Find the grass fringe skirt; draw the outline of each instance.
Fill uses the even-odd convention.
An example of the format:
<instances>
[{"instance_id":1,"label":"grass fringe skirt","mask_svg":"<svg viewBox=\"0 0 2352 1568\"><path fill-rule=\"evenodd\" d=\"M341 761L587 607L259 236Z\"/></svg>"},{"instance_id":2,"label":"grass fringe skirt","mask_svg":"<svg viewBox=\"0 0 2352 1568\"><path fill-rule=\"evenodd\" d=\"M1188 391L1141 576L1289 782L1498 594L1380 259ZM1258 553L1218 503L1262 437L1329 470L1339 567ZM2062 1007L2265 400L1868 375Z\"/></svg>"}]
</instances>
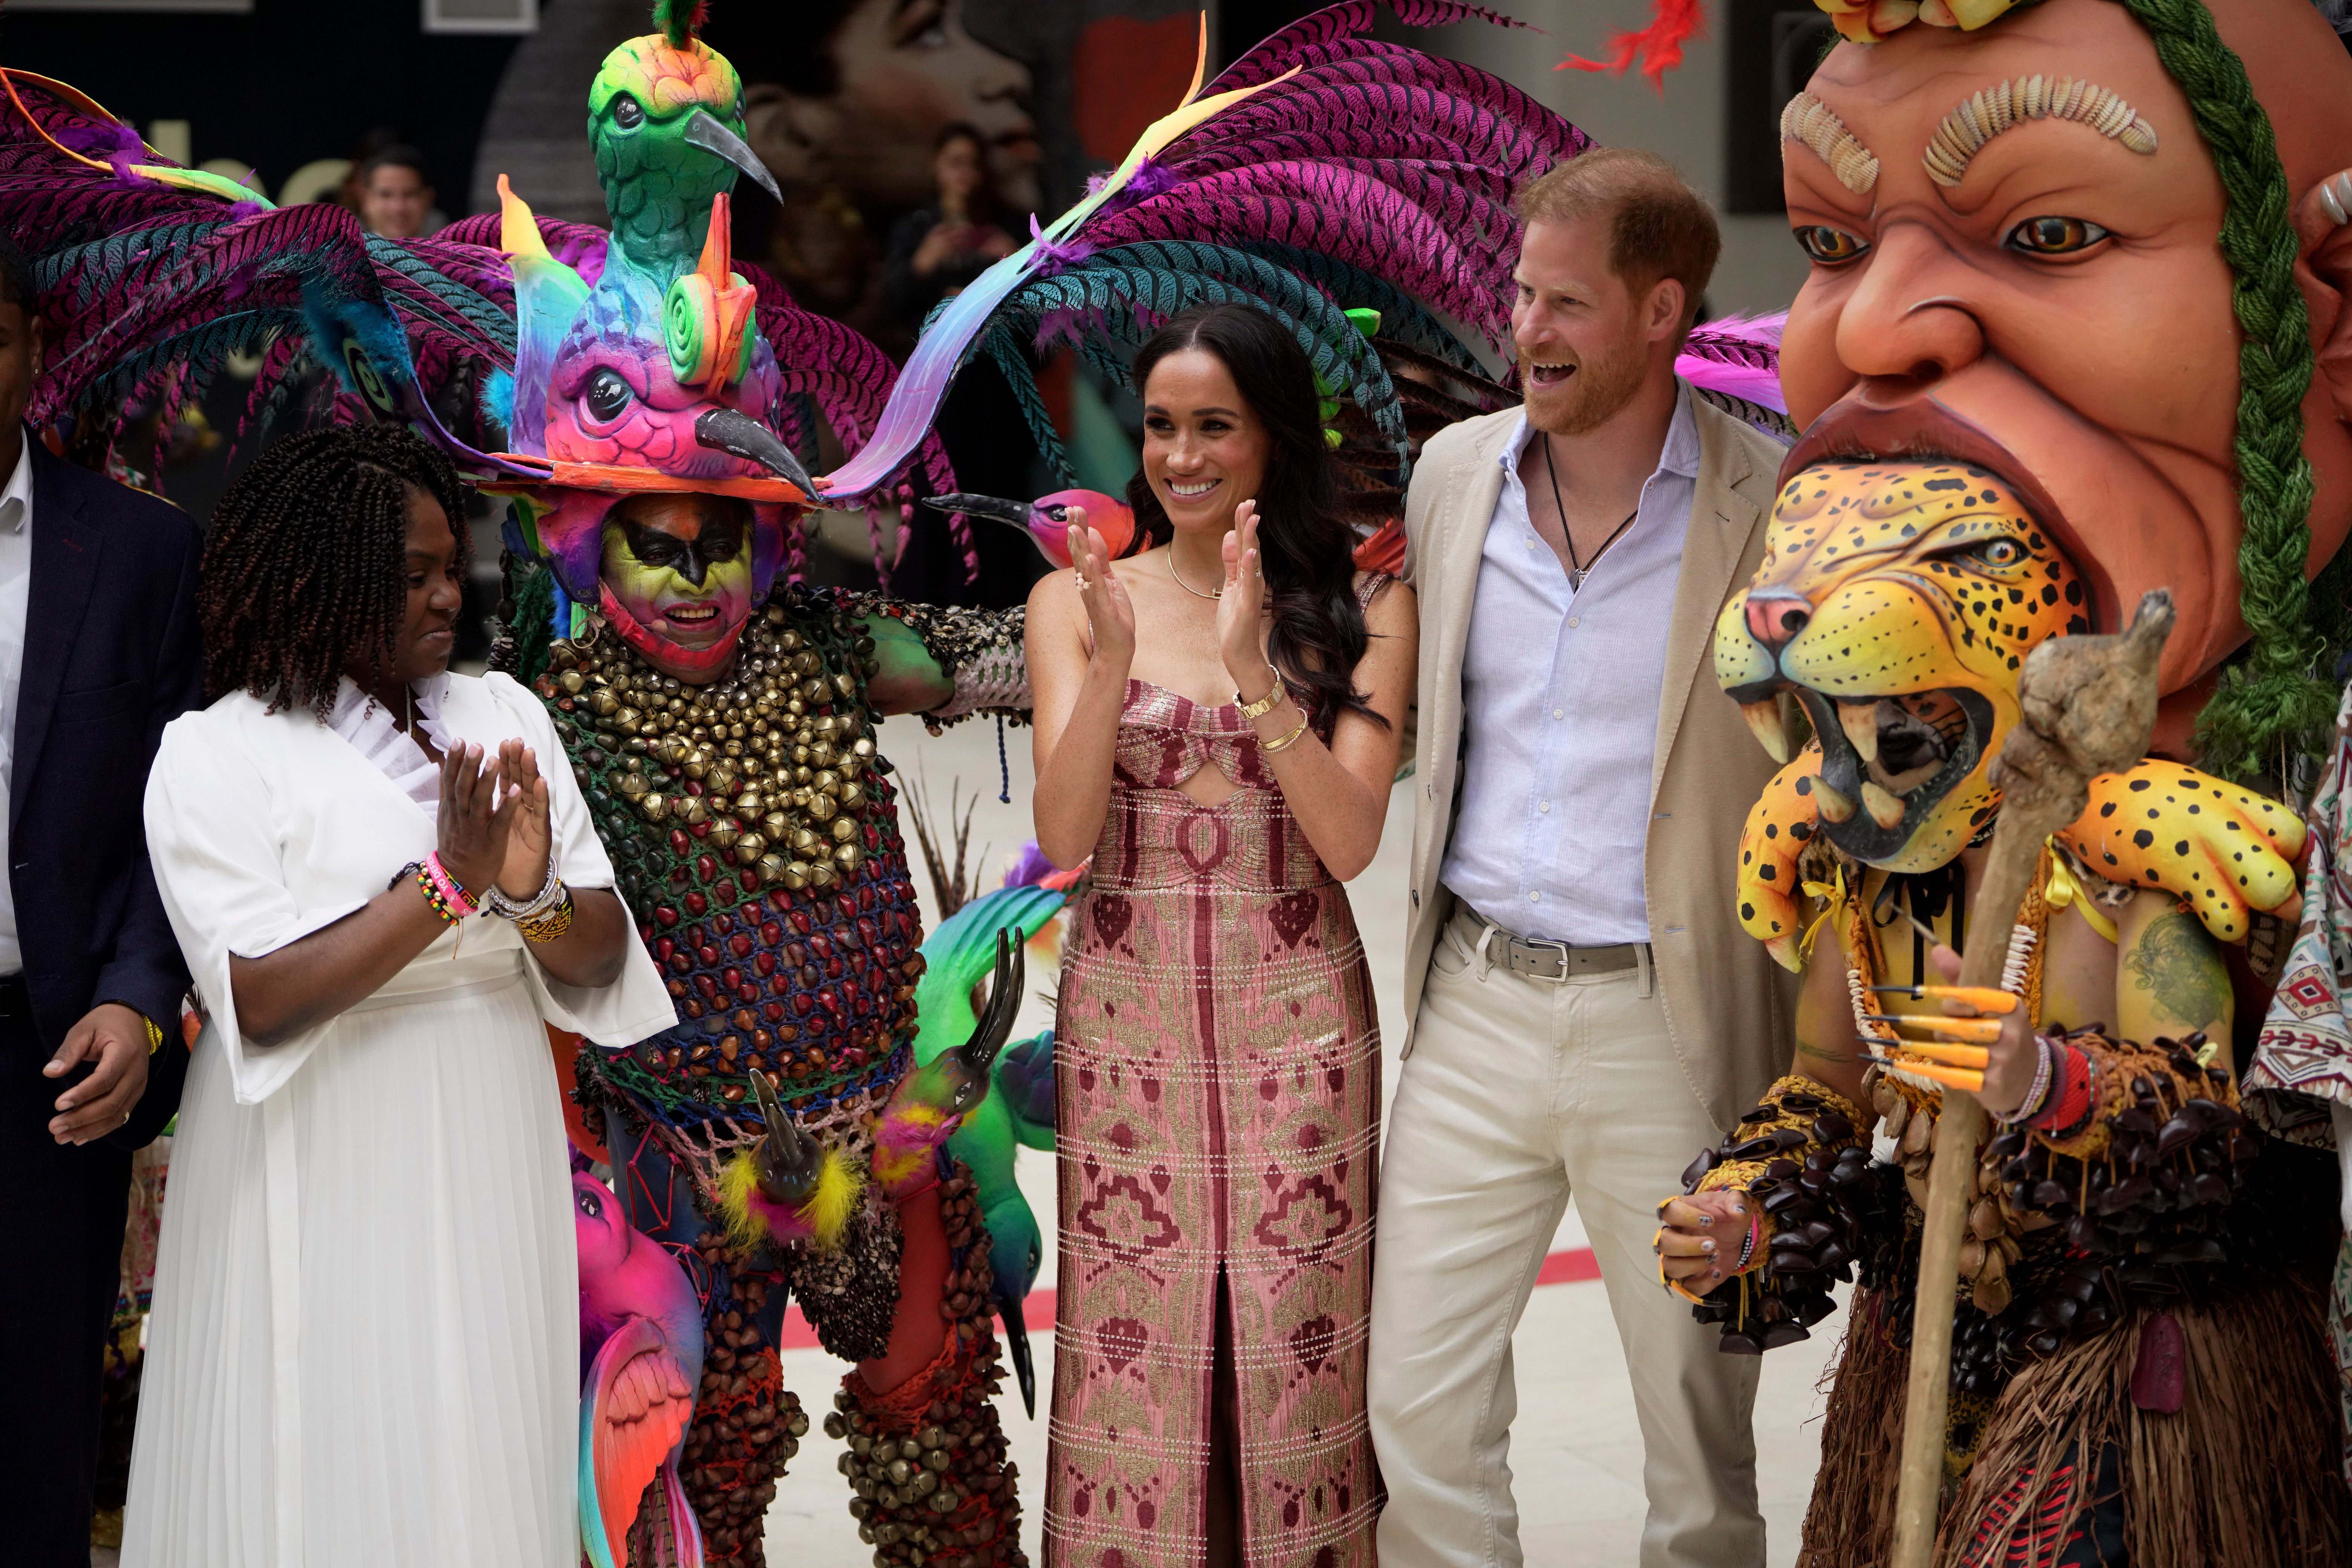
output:
<instances>
[{"instance_id":1,"label":"grass fringe skirt","mask_svg":"<svg viewBox=\"0 0 2352 1568\"><path fill-rule=\"evenodd\" d=\"M2324 1331L2325 1298L2311 1283L2265 1271L2223 1298L2173 1307L2185 1349L2184 1404L2170 1415L2137 1408L2130 1386L2150 1308L2137 1308L2113 1330L2024 1366L1989 1413L1975 1463L1947 1497L1937 1568L2007 1563L2012 1541L2042 1518L2061 1468L2073 1456L2086 1474L2109 1444L2123 1455L2125 1533L2130 1568L2280 1568L2352 1562L2352 1495L2336 1471L2338 1375ZM1825 1411L1822 1463L1803 1532L1799 1568L1877 1568L1891 1557L1896 1476L1908 1357L1886 1332L1885 1296L1858 1288ZM1977 1524L1997 1503L2005 1521L1979 1542Z\"/></svg>"}]
</instances>

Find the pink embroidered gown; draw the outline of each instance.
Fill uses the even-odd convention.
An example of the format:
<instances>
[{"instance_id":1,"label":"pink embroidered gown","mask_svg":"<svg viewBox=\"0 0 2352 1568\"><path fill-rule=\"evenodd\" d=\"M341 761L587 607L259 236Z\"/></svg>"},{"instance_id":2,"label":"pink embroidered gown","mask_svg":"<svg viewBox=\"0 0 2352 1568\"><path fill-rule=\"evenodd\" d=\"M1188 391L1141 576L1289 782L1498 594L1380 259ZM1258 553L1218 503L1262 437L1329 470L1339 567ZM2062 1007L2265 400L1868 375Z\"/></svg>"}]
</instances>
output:
<instances>
[{"instance_id":1,"label":"pink embroidered gown","mask_svg":"<svg viewBox=\"0 0 2352 1568\"><path fill-rule=\"evenodd\" d=\"M1364 1403L1381 1065L1370 978L1346 895L1308 846L1236 707L1203 708L1155 685L1129 681L1108 818L1063 971L1057 1020L1059 1287L1045 1536L1046 1563L1063 1568L1188 1568L1203 1561L1220 1271L1224 1275L1238 1468L1232 1506L1242 1563L1255 1568L1349 1568L1371 1564L1379 1489ZM1211 761L1239 787L1215 808L1199 805L1174 786Z\"/></svg>"}]
</instances>

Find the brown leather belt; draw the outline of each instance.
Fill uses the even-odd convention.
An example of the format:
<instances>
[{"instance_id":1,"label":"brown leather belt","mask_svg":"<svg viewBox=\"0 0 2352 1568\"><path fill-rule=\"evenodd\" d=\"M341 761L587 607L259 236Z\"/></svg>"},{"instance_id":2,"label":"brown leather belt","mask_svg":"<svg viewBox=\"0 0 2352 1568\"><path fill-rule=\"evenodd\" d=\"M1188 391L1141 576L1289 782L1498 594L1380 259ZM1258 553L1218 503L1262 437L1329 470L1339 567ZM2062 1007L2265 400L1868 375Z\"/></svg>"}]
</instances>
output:
<instances>
[{"instance_id":1,"label":"brown leather belt","mask_svg":"<svg viewBox=\"0 0 2352 1568\"><path fill-rule=\"evenodd\" d=\"M1521 937L1470 910L1471 918L1493 934L1485 943L1486 955L1496 966L1530 978L1559 982L1571 978L1635 969L1641 964L1640 943L1625 943L1604 946L1578 946L1563 942Z\"/></svg>"}]
</instances>

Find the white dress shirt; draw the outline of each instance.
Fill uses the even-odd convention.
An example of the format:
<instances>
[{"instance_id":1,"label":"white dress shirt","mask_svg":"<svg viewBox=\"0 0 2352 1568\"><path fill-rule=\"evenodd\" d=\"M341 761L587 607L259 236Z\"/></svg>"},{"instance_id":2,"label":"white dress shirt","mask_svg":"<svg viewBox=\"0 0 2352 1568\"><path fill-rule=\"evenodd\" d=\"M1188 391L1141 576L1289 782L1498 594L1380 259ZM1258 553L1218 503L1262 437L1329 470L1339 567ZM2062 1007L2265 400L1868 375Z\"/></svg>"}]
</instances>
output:
<instances>
[{"instance_id":1,"label":"white dress shirt","mask_svg":"<svg viewBox=\"0 0 2352 1568\"><path fill-rule=\"evenodd\" d=\"M28 453L20 447L19 457L0 495L0 871L9 866L8 814L29 597L33 497L33 465ZM18 974L24 966L10 878L0 873L0 976Z\"/></svg>"},{"instance_id":2,"label":"white dress shirt","mask_svg":"<svg viewBox=\"0 0 2352 1568\"><path fill-rule=\"evenodd\" d=\"M1656 733L1669 629L1701 453L1686 384L1681 384L1657 468L1643 485L1635 518L1573 589L1565 564L1534 530L1518 467L1532 433L1523 416L1500 457L1502 485L1484 543L1462 674L1466 752L1459 810L1441 868L1442 882L1489 922L1523 935L1595 947L1650 940L1643 871Z\"/></svg>"}]
</instances>

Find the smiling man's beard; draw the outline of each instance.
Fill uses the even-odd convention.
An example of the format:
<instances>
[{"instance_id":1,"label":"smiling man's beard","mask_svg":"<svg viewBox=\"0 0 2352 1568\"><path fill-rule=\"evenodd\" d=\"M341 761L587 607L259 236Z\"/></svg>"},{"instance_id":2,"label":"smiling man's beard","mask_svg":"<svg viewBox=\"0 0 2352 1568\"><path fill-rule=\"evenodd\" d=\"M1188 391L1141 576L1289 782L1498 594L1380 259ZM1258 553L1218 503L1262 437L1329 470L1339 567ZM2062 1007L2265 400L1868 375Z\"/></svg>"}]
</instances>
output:
<instances>
[{"instance_id":1,"label":"smiling man's beard","mask_svg":"<svg viewBox=\"0 0 2352 1568\"><path fill-rule=\"evenodd\" d=\"M1648 368L1643 345L1636 340L1619 344L1603 356L1581 359L1566 384L1538 412L1535 399L1529 398L1528 407L1530 423L1551 435L1574 436L1584 434L1605 422L1632 401L1646 378ZM1523 363L1522 385L1532 385Z\"/></svg>"}]
</instances>

